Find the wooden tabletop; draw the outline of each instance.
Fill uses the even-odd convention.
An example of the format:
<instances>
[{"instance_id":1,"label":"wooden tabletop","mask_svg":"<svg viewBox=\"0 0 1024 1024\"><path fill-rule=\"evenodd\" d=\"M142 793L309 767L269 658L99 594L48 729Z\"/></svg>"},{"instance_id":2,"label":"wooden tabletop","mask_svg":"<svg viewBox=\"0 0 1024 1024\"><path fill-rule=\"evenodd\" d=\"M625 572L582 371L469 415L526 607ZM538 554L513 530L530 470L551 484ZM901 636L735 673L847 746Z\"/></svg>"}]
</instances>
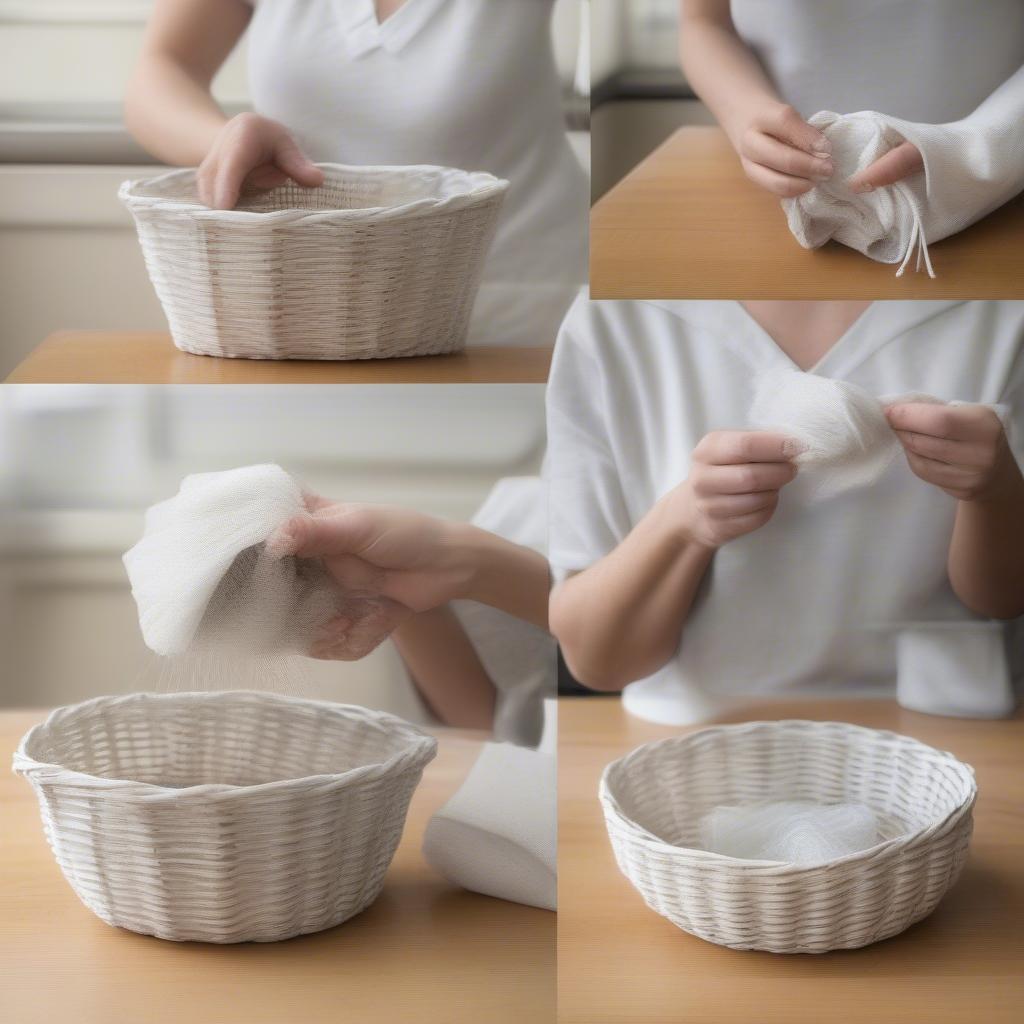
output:
<instances>
[{"instance_id":1,"label":"wooden tabletop","mask_svg":"<svg viewBox=\"0 0 1024 1024\"><path fill-rule=\"evenodd\" d=\"M597 203L592 211L590 281L592 298L801 299L967 299L1024 297L1024 197L1017 198L963 232L929 246L937 278L910 272L896 279L896 266L877 263L849 248L833 242L815 251L804 250L791 235L778 199L748 181L724 133L717 127L681 128Z\"/></svg>"},{"instance_id":2,"label":"wooden tabletop","mask_svg":"<svg viewBox=\"0 0 1024 1024\"><path fill-rule=\"evenodd\" d=\"M44 840L32 787L6 769L0 770L0 1019L8 1024L333 1024L340 1022L545 1022L553 1019L555 914L463 891L441 880L425 863L419 849L428 817L458 788L479 752L483 734L439 730L440 748L413 799L403 838L378 901L362 914L332 930L279 943L222 946L164 941L112 928L93 916L77 899L60 872ZM44 716L41 712L0 712L0 765L7 765L21 735Z\"/></svg>"},{"instance_id":3,"label":"wooden tabletop","mask_svg":"<svg viewBox=\"0 0 1024 1024\"><path fill-rule=\"evenodd\" d=\"M148 332L67 331L52 333L7 376L8 383L188 384L475 383L546 383L551 360L552 347L476 347L455 355L337 362L318 361L229 359L194 355L177 350L168 334Z\"/></svg>"},{"instance_id":4,"label":"wooden tabletop","mask_svg":"<svg viewBox=\"0 0 1024 1024\"><path fill-rule=\"evenodd\" d=\"M1019 1022L1024 1001L1024 717L1009 721L970 721L921 715L882 701L782 703L748 707L722 721L797 718L844 721L897 731L952 753L975 767L979 791L969 860L960 880L930 917L890 940L860 949L820 955L782 955L722 948L687 934L650 910L615 865L596 794L603 766L642 743L687 731L651 725L624 714L619 698L563 698L559 704L559 917L558 940L559 1020L564 1024L679 1022L691 1024L947 1024Z\"/></svg>"}]
</instances>

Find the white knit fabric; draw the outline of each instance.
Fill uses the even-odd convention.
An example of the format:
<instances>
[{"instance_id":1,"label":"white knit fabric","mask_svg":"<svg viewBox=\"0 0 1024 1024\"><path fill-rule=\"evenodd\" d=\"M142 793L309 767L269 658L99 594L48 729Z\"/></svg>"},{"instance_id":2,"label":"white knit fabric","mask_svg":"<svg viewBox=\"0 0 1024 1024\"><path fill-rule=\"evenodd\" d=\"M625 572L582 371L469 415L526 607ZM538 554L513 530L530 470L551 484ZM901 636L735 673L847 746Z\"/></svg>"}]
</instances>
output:
<instances>
[{"instance_id":1,"label":"white knit fabric","mask_svg":"<svg viewBox=\"0 0 1024 1024\"><path fill-rule=\"evenodd\" d=\"M838 804L828 805L797 801L752 805L718 806L702 818L700 824L701 843L705 850L736 858L772 861L803 865L822 864L869 848L878 842L878 824L874 811L862 804Z\"/></svg>"},{"instance_id":2,"label":"white knit fabric","mask_svg":"<svg viewBox=\"0 0 1024 1024\"><path fill-rule=\"evenodd\" d=\"M832 238L880 262L899 264L899 276L916 257L915 266L934 276L927 246L960 231L1016 196L1024 187L1024 68L1019 70L963 120L942 124L915 123L871 110L842 115L828 110L815 113L809 120L832 141L835 174L800 197L781 200L791 231L804 248L817 248ZM925 170L890 186L859 194L850 191L847 180L903 141L910 141L922 152Z\"/></svg>"},{"instance_id":3,"label":"white knit fabric","mask_svg":"<svg viewBox=\"0 0 1024 1024\"><path fill-rule=\"evenodd\" d=\"M277 465L260 465L185 477L177 495L148 509L143 537L124 557L145 643L159 655L179 655L203 645L255 655L306 652L315 630L340 610L340 597L320 561L270 557L263 544L276 528L304 510L302 489L287 472Z\"/></svg>"}]
</instances>

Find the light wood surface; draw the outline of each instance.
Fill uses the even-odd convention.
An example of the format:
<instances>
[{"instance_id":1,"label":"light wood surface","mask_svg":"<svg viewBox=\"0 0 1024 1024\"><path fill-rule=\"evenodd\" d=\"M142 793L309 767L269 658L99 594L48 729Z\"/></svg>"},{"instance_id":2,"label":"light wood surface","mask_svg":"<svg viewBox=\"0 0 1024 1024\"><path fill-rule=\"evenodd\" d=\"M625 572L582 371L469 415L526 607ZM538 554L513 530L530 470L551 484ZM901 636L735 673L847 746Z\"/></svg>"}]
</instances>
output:
<instances>
[{"instance_id":1,"label":"light wood surface","mask_svg":"<svg viewBox=\"0 0 1024 1024\"><path fill-rule=\"evenodd\" d=\"M108 927L79 903L58 868L44 840L32 787L5 768L0 773L0 1021L11 1024L334 1024L341 1022L541 1022L554 1020L555 914L466 892L446 883L425 864L419 849L428 817L458 788L479 752L483 735L439 729L440 748L413 800L404 835L379 900L361 915L332 930L279 943L226 946L172 943ZM21 736L43 713L0 712L0 758L6 767Z\"/></svg>"},{"instance_id":2,"label":"light wood surface","mask_svg":"<svg viewBox=\"0 0 1024 1024\"><path fill-rule=\"evenodd\" d=\"M904 711L892 702L868 701L780 703L746 707L722 721L797 718L844 721L897 731L951 752L975 767L979 789L970 859L960 880L933 914L898 937L862 949L814 956L735 951L692 937L648 909L614 862L596 793L603 766L644 742L687 731L652 725L626 715L617 697L562 699L559 705L559 1020L565 1024L680 1022L687 1024L1001 1024L1020 1021L1024 998L1024 719L988 722L940 718Z\"/></svg>"},{"instance_id":3,"label":"light wood surface","mask_svg":"<svg viewBox=\"0 0 1024 1024\"><path fill-rule=\"evenodd\" d=\"M479 347L449 356L339 362L229 359L187 354L175 348L168 334L145 332L67 331L51 334L8 376L7 383L204 384L456 383L546 383L553 348Z\"/></svg>"},{"instance_id":4,"label":"light wood surface","mask_svg":"<svg viewBox=\"0 0 1024 1024\"><path fill-rule=\"evenodd\" d=\"M937 278L909 272L896 279L896 267L875 262L847 247L832 242L816 251L805 251L791 235L778 199L748 181L725 135L719 128L702 126L681 128L595 205L591 218L591 294L592 298L820 299L1024 298L1024 198L1019 197L968 229L930 247Z\"/></svg>"}]
</instances>

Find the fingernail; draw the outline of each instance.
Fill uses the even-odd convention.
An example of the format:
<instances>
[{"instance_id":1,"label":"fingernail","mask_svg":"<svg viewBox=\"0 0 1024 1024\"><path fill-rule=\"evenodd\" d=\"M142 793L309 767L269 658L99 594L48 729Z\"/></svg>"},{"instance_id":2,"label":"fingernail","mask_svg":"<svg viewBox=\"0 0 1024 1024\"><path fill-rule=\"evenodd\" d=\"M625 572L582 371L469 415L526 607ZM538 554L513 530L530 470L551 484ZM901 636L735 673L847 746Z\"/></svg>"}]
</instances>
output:
<instances>
[{"instance_id":1,"label":"fingernail","mask_svg":"<svg viewBox=\"0 0 1024 1024\"><path fill-rule=\"evenodd\" d=\"M832 143L826 137L822 137L822 139L816 142L811 150L817 155L822 156L827 156L831 154L833 150Z\"/></svg>"},{"instance_id":2,"label":"fingernail","mask_svg":"<svg viewBox=\"0 0 1024 1024\"><path fill-rule=\"evenodd\" d=\"M818 173L814 175L817 180L826 180L834 174L835 168L833 162L830 160L826 160L819 164Z\"/></svg>"},{"instance_id":3,"label":"fingernail","mask_svg":"<svg viewBox=\"0 0 1024 1024\"><path fill-rule=\"evenodd\" d=\"M272 558L279 559L293 554L297 546L297 539L296 532L292 523L286 523L277 529L266 541L266 549Z\"/></svg>"},{"instance_id":4,"label":"fingernail","mask_svg":"<svg viewBox=\"0 0 1024 1024\"><path fill-rule=\"evenodd\" d=\"M862 182L860 183L849 183L849 186L852 192L860 194L873 192L875 190L873 185L867 182Z\"/></svg>"},{"instance_id":5,"label":"fingernail","mask_svg":"<svg viewBox=\"0 0 1024 1024\"><path fill-rule=\"evenodd\" d=\"M793 458L802 454L808 450L808 446L803 442L796 439L791 438L784 441L783 446L783 455L787 458Z\"/></svg>"}]
</instances>

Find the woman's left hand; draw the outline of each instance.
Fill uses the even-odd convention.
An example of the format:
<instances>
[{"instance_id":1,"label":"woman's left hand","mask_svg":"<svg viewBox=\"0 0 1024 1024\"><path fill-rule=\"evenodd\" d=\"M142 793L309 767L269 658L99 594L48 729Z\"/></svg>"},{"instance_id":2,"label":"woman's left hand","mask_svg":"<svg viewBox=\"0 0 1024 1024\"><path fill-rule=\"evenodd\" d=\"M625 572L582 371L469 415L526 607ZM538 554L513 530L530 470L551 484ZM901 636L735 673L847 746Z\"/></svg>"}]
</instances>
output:
<instances>
[{"instance_id":1,"label":"woman's left hand","mask_svg":"<svg viewBox=\"0 0 1024 1024\"><path fill-rule=\"evenodd\" d=\"M876 160L866 168L854 175L847 182L852 191L856 193L866 193L885 186L891 185L924 169L924 161L920 150L913 144L905 141L892 149Z\"/></svg>"},{"instance_id":2,"label":"woman's left hand","mask_svg":"<svg viewBox=\"0 0 1024 1024\"><path fill-rule=\"evenodd\" d=\"M993 410L981 405L952 405L906 402L890 405L885 414L904 448L911 469L918 477L961 501L980 502L996 500L1020 490L1023 477L1010 448L1002 422Z\"/></svg>"}]
</instances>

